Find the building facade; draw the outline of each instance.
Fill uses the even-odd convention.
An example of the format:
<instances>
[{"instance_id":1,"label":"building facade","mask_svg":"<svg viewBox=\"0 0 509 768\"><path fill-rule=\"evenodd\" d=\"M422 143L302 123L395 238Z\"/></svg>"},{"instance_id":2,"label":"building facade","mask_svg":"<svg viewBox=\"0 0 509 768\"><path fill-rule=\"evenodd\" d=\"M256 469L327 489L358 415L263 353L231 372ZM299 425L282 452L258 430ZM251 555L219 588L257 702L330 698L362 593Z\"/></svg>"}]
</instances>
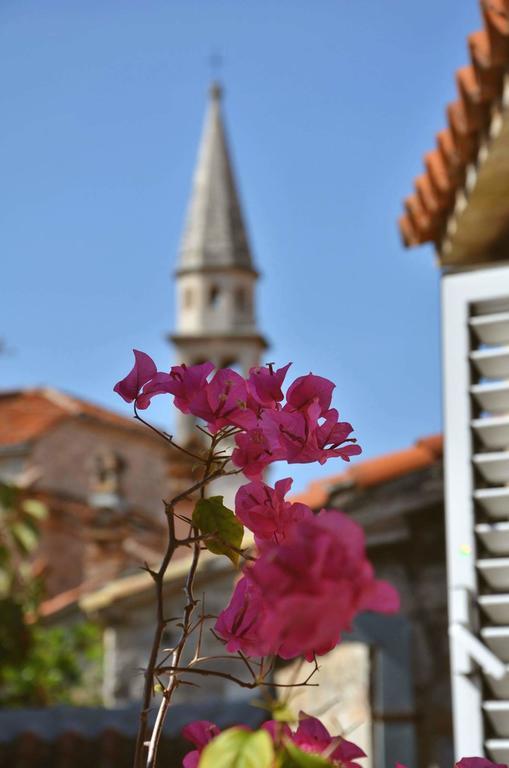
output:
<instances>
[{"instance_id":1,"label":"building facade","mask_svg":"<svg viewBox=\"0 0 509 768\"><path fill-rule=\"evenodd\" d=\"M159 556L161 549L161 501L172 492L171 453L163 442L131 419L51 389L35 389L0 393L0 480L21 487L29 495L43 500L49 513L41 523L41 542L36 554L38 572L43 574L46 599L52 599L68 592L71 600L74 591L83 592Z\"/></svg>"}]
</instances>

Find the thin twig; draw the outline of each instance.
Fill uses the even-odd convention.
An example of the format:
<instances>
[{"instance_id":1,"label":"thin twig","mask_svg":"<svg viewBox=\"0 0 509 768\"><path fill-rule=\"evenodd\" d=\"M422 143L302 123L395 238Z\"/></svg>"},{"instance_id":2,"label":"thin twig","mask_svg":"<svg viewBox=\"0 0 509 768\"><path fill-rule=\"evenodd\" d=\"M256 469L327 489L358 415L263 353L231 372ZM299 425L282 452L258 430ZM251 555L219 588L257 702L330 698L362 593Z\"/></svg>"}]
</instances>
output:
<instances>
[{"instance_id":1,"label":"thin twig","mask_svg":"<svg viewBox=\"0 0 509 768\"><path fill-rule=\"evenodd\" d=\"M184 617L180 639L172 655L172 667L178 667L188 636L188 632L193 611L196 604L193 592L193 587L201 550L198 541L194 545L193 558L186 582L185 588L187 600L184 610ZM160 739L164 723L172 695L178 684L178 679L173 671L170 671L169 681L163 692L163 697L160 704L151 738L148 745L147 768L154 768Z\"/></svg>"},{"instance_id":2,"label":"thin twig","mask_svg":"<svg viewBox=\"0 0 509 768\"><path fill-rule=\"evenodd\" d=\"M172 674L179 673L187 673L205 676L213 676L223 678L235 683L242 687L252 689L264 686L278 688L303 687L304 686L317 687L319 683L310 683L311 678L315 673L314 669L304 681L291 684L275 683L271 681L266 681L262 679L257 679L253 681L246 681L241 679L230 673L218 670L198 667L181 667L173 666L165 668L160 668L159 671L166 671Z\"/></svg>"},{"instance_id":3,"label":"thin twig","mask_svg":"<svg viewBox=\"0 0 509 768\"><path fill-rule=\"evenodd\" d=\"M153 637L148 663L145 672L145 679L139 725L134 758L134 768L144 768L144 766L155 765L155 752L151 763L144 760L148 726L148 716L150 711L154 690L154 678L157 666L157 659L164 630L168 622L164 617L164 597L163 593L165 574L176 550L179 545L175 532L175 520L174 509L177 504L193 495L199 489L203 494L206 486L215 479L223 475L224 464L213 472L209 473L213 458L213 452L217 441L213 440L206 462L206 467L202 479L184 491L178 494L170 501L164 502L168 528L168 537L167 548L160 566L157 571L148 570L154 581L156 595L157 613L157 621ZM190 526L190 532L195 540L193 544L194 551L193 560L189 574L187 584L191 590L200 550L200 543L197 539L198 531ZM182 648L176 660L177 665L186 641L184 628L182 634ZM188 609L189 619L193 610ZM149 743L153 744L154 732ZM187 611L184 618L185 626ZM149 424L140 418L142 422Z\"/></svg>"},{"instance_id":4,"label":"thin twig","mask_svg":"<svg viewBox=\"0 0 509 768\"><path fill-rule=\"evenodd\" d=\"M142 768L145 742L147 732L148 718L153 694L154 680L154 673L157 663L157 657L166 623L163 612L163 593L164 575L177 547L173 514L167 514L168 530L168 546L158 571L151 572L155 582L157 609L157 623L153 638L148 664L145 673L145 678L142 707L135 751L134 768Z\"/></svg>"},{"instance_id":5,"label":"thin twig","mask_svg":"<svg viewBox=\"0 0 509 768\"><path fill-rule=\"evenodd\" d=\"M206 459L202 456L196 454L181 446L173 440L173 435L171 435L158 429L149 422L143 419L139 414L135 404L134 407L134 418L142 423L163 439L173 447L180 451L189 457L201 463L205 463Z\"/></svg>"}]
</instances>

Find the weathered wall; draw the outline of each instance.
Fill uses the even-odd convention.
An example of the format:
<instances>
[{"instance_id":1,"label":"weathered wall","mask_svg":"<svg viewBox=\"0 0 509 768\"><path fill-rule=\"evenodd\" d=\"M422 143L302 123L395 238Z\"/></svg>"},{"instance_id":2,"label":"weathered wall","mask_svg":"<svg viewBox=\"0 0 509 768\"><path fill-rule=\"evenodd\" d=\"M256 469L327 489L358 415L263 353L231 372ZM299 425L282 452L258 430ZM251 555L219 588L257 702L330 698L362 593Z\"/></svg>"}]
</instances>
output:
<instances>
[{"instance_id":1,"label":"weathered wall","mask_svg":"<svg viewBox=\"0 0 509 768\"><path fill-rule=\"evenodd\" d=\"M41 478L38 484L46 490L80 499L87 500L91 491L91 481L94 469L94 460L101 450L107 449L118 455L126 465L121 477L121 493L128 505L157 514L161 508L161 500L167 496L169 491L168 466L168 451L161 439L161 449L155 441L146 439L141 432L139 436L128 432L85 421L67 420L40 438L32 451L31 461L41 470Z\"/></svg>"}]
</instances>

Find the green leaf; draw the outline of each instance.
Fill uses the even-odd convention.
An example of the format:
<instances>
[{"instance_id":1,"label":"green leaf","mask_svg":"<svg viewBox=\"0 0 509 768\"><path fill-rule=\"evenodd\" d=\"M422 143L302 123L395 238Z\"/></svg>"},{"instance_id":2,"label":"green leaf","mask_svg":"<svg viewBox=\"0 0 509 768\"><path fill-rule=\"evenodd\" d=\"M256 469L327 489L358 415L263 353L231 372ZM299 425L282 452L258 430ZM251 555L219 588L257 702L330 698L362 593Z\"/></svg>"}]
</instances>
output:
<instances>
[{"instance_id":1,"label":"green leaf","mask_svg":"<svg viewBox=\"0 0 509 768\"><path fill-rule=\"evenodd\" d=\"M208 550L215 554L225 554L234 564L238 564L239 556L238 551L242 543L244 527L231 510L223 505L223 496L215 496L199 500L196 504L192 517L193 524L204 534L216 534L204 542Z\"/></svg>"},{"instance_id":2,"label":"green leaf","mask_svg":"<svg viewBox=\"0 0 509 768\"><path fill-rule=\"evenodd\" d=\"M47 507L41 502L37 500L33 499L28 499L23 502L22 507L23 511L28 515L39 520L44 519L47 514Z\"/></svg>"},{"instance_id":3,"label":"green leaf","mask_svg":"<svg viewBox=\"0 0 509 768\"><path fill-rule=\"evenodd\" d=\"M13 486L8 485L0 482L0 506L4 508L4 511L13 509L17 502L19 494L18 490Z\"/></svg>"},{"instance_id":4,"label":"green leaf","mask_svg":"<svg viewBox=\"0 0 509 768\"><path fill-rule=\"evenodd\" d=\"M275 702L275 703L272 709L272 715L273 719L279 722L288 723L293 723L298 719L293 710L284 702Z\"/></svg>"},{"instance_id":5,"label":"green leaf","mask_svg":"<svg viewBox=\"0 0 509 768\"><path fill-rule=\"evenodd\" d=\"M30 525L23 523L15 523L11 529L13 535L17 541L19 546L27 553L34 549L38 542L38 538L37 534Z\"/></svg>"},{"instance_id":6,"label":"green leaf","mask_svg":"<svg viewBox=\"0 0 509 768\"><path fill-rule=\"evenodd\" d=\"M272 768L275 757L271 736L264 730L253 732L238 728L231 728L221 733L206 746L201 755L200 762L200 768L246 768Z\"/></svg>"},{"instance_id":7,"label":"green leaf","mask_svg":"<svg viewBox=\"0 0 509 768\"><path fill-rule=\"evenodd\" d=\"M291 742L287 740L281 763L281 768L329 768L333 764L320 755L308 753L301 750Z\"/></svg>"}]
</instances>

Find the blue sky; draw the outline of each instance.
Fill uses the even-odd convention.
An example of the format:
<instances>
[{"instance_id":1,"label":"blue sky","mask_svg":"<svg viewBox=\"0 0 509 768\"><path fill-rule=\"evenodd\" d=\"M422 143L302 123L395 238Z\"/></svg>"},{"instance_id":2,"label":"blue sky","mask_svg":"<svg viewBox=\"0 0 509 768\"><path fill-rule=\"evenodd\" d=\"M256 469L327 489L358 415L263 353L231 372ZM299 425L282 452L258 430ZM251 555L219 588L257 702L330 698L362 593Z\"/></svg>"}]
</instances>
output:
<instances>
[{"instance_id":1,"label":"blue sky","mask_svg":"<svg viewBox=\"0 0 509 768\"><path fill-rule=\"evenodd\" d=\"M468 62L466 35L480 26L477 0L139 0L4 0L0 5L0 168L0 259L0 334L10 351L0 357L0 388L50 385L127 412L110 389L130 367L132 346L148 351L163 368L173 360L164 336L174 325L174 295L171 281L203 118L211 52L221 52L227 122L255 257L263 276L259 290L259 323L272 342L270 358L282 364L292 359L297 374L311 370L337 381L335 404L354 425L367 457L397 449L440 429L439 277L430 247L405 252L399 241L395 220L437 130L443 127L445 104L455 96L454 70ZM339 472L344 465L295 467L296 488L317 477ZM170 420L169 403L158 403L153 417L160 422Z\"/></svg>"}]
</instances>

